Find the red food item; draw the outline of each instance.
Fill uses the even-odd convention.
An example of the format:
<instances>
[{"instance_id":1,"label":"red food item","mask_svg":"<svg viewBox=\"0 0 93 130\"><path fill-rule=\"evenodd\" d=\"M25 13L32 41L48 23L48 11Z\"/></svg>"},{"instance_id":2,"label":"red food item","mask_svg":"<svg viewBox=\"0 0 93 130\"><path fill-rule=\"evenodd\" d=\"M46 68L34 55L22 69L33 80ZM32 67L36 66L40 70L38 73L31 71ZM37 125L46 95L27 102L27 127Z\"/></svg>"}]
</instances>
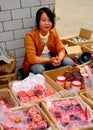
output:
<instances>
[{"instance_id":1,"label":"red food item","mask_svg":"<svg viewBox=\"0 0 93 130\"><path fill-rule=\"evenodd\" d=\"M39 96L43 94L43 91L41 90L35 89L34 92L36 96Z\"/></svg>"},{"instance_id":2,"label":"red food item","mask_svg":"<svg viewBox=\"0 0 93 130\"><path fill-rule=\"evenodd\" d=\"M54 107L54 112L57 113L61 113L62 112L62 108L60 107Z\"/></svg>"},{"instance_id":3,"label":"red food item","mask_svg":"<svg viewBox=\"0 0 93 130\"><path fill-rule=\"evenodd\" d=\"M27 94L29 97L34 96L34 91L33 90L29 90L28 89Z\"/></svg>"},{"instance_id":4,"label":"red food item","mask_svg":"<svg viewBox=\"0 0 93 130\"><path fill-rule=\"evenodd\" d=\"M56 120L60 125L62 123L62 119L61 118L57 118Z\"/></svg>"},{"instance_id":5,"label":"red food item","mask_svg":"<svg viewBox=\"0 0 93 130\"><path fill-rule=\"evenodd\" d=\"M36 130L37 126L38 125L34 122L30 122L29 124L28 122L28 130Z\"/></svg>"},{"instance_id":6,"label":"red food item","mask_svg":"<svg viewBox=\"0 0 93 130\"><path fill-rule=\"evenodd\" d=\"M37 100L39 98L37 96L34 96L30 97L30 100Z\"/></svg>"},{"instance_id":7,"label":"red food item","mask_svg":"<svg viewBox=\"0 0 93 130\"><path fill-rule=\"evenodd\" d=\"M9 129L9 126L8 126L4 124L2 124L2 125L5 130Z\"/></svg>"},{"instance_id":8,"label":"red food item","mask_svg":"<svg viewBox=\"0 0 93 130\"><path fill-rule=\"evenodd\" d=\"M42 99L46 97L44 96L46 95L42 94L37 97L40 99Z\"/></svg>"},{"instance_id":9,"label":"red food item","mask_svg":"<svg viewBox=\"0 0 93 130\"><path fill-rule=\"evenodd\" d=\"M30 101L29 97L27 96L23 97L20 98L21 102L26 103Z\"/></svg>"},{"instance_id":10,"label":"red food item","mask_svg":"<svg viewBox=\"0 0 93 130\"><path fill-rule=\"evenodd\" d=\"M47 121L43 120L39 121L37 123L39 129L45 129L49 126L48 125Z\"/></svg>"},{"instance_id":11,"label":"red food item","mask_svg":"<svg viewBox=\"0 0 93 130\"><path fill-rule=\"evenodd\" d=\"M0 105L1 105L5 104L4 100L0 100Z\"/></svg>"},{"instance_id":12,"label":"red food item","mask_svg":"<svg viewBox=\"0 0 93 130\"><path fill-rule=\"evenodd\" d=\"M47 92L47 96L51 96L55 94L55 92L51 90Z\"/></svg>"},{"instance_id":13,"label":"red food item","mask_svg":"<svg viewBox=\"0 0 93 130\"><path fill-rule=\"evenodd\" d=\"M24 97L28 94L24 91L19 91L18 94L19 97Z\"/></svg>"},{"instance_id":14,"label":"red food item","mask_svg":"<svg viewBox=\"0 0 93 130\"><path fill-rule=\"evenodd\" d=\"M46 92L50 90L51 90L51 88L47 86L47 87L44 88L45 93Z\"/></svg>"},{"instance_id":15,"label":"red food item","mask_svg":"<svg viewBox=\"0 0 93 130\"><path fill-rule=\"evenodd\" d=\"M15 130L15 128L7 128L9 129L4 129L7 130Z\"/></svg>"},{"instance_id":16,"label":"red food item","mask_svg":"<svg viewBox=\"0 0 93 130\"><path fill-rule=\"evenodd\" d=\"M12 104L6 103L7 108L12 108L13 107Z\"/></svg>"},{"instance_id":17,"label":"red food item","mask_svg":"<svg viewBox=\"0 0 93 130\"><path fill-rule=\"evenodd\" d=\"M42 121L42 117L41 114L36 114L32 116L32 120L36 122L40 121L41 119Z\"/></svg>"},{"instance_id":18,"label":"red food item","mask_svg":"<svg viewBox=\"0 0 93 130\"><path fill-rule=\"evenodd\" d=\"M62 116L62 122L67 123L71 122L70 121L70 119L69 115L64 115L66 116Z\"/></svg>"},{"instance_id":19,"label":"red food item","mask_svg":"<svg viewBox=\"0 0 93 130\"><path fill-rule=\"evenodd\" d=\"M14 128L14 130L24 130L21 128Z\"/></svg>"},{"instance_id":20,"label":"red food item","mask_svg":"<svg viewBox=\"0 0 93 130\"><path fill-rule=\"evenodd\" d=\"M27 118L29 118L28 114L25 112L23 112L24 116Z\"/></svg>"},{"instance_id":21,"label":"red food item","mask_svg":"<svg viewBox=\"0 0 93 130\"><path fill-rule=\"evenodd\" d=\"M33 107L29 109L27 113L31 115L34 115L38 113L38 112L37 108Z\"/></svg>"},{"instance_id":22,"label":"red food item","mask_svg":"<svg viewBox=\"0 0 93 130\"><path fill-rule=\"evenodd\" d=\"M58 100L59 101L54 101L53 103L55 106L62 107L62 101Z\"/></svg>"},{"instance_id":23,"label":"red food item","mask_svg":"<svg viewBox=\"0 0 93 130\"><path fill-rule=\"evenodd\" d=\"M34 89L41 90L43 90L43 86L39 84L38 84L34 86Z\"/></svg>"}]
</instances>

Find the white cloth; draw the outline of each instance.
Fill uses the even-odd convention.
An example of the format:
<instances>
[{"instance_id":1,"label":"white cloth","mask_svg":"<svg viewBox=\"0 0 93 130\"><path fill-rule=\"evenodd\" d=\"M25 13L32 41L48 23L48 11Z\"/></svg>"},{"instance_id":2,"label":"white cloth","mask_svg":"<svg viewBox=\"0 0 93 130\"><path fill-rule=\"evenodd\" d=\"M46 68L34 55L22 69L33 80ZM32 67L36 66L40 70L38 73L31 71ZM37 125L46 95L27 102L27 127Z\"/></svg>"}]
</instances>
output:
<instances>
[{"instance_id":1,"label":"white cloth","mask_svg":"<svg viewBox=\"0 0 93 130\"><path fill-rule=\"evenodd\" d=\"M50 57L50 50L48 48L46 43L47 43L49 35L49 31L44 37L41 33L40 36L41 40L43 41L45 45L41 55L41 57Z\"/></svg>"}]
</instances>

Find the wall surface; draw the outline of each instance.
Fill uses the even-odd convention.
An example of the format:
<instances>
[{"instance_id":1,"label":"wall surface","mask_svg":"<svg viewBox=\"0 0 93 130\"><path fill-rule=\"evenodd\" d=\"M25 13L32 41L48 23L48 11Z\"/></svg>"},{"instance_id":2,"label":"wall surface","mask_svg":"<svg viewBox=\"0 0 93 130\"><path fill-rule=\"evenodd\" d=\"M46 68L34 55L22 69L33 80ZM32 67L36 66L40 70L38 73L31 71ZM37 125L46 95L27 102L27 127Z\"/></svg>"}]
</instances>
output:
<instances>
[{"instance_id":1,"label":"wall surface","mask_svg":"<svg viewBox=\"0 0 93 130\"><path fill-rule=\"evenodd\" d=\"M55 8L56 16L56 26L57 30L59 33L61 37L63 37L77 35L79 34L80 28L85 28L93 31L93 0L56 0ZM93 34L91 38L93 39Z\"/></svg>"},{"instance_id":2,"label":"wall surface","mask_svg":"<svg viewBox=\"0 0 93 130\"><path fill-rule=\"evenodd\" d=\"M23 59L25 50L25 45L24 40L26 32L32 29L35 25L35 19L36 11L40 8L45 6L51 8L49 9L53 10L55 5L55 0L0 0L0 46L4 48L5 49L9 50L12 55L14 56L16 63L16 70L18 70L18 68L22 66Z\"/></svg>"}]
</instances>

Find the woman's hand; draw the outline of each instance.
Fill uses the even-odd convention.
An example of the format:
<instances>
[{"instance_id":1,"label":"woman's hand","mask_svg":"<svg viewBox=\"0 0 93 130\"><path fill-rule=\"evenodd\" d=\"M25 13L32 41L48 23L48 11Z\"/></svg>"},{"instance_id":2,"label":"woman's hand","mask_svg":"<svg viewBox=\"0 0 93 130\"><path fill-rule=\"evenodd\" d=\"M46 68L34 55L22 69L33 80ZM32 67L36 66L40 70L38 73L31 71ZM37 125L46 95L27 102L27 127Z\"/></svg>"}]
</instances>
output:
<instances>
[{"instance_id":1,"label":"woman's hand","mask_svg":"<svg viewBox=\"0 0 93 130\"><path fill-rule=\"evenodd\" d=\"M61 63L61 59L57 56L53 58L51 63L55 66L59 66Z\"/></svg>"}]
</instances>

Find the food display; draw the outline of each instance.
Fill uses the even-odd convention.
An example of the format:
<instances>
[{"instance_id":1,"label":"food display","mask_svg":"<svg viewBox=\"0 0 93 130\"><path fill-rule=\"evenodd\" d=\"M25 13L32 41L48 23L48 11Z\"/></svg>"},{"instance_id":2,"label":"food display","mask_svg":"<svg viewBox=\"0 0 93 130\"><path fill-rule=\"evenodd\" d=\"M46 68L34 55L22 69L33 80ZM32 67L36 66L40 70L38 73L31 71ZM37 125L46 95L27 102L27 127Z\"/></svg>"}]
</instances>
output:
<instances>
[{"instance_id":1,"label":"food display","mask_svg":"<svg viewBox=\"0 0 93 130\"><path fill-rule=\"evenodd\" d=\"M92 120L89 109L86 107L84 108L82 103L79 101L77 97L68 97L70 98L66 98L51 100L50 104L49 101L45 103L41 103L44 104L41 106L43 106L42 108L47 111L48 115L52 121L57 123L58 129L59 130L75 130L80 128L84 128L88 127L87 128L91 126L92 128L93 126Z\"/></svg>"},{"instance_id":2,"label":"food display","mask_svg":"<svg viewBox=\"0 0 93 130\"><path fill-rule=\"evenodd\" d=\"M16 98L19 103L19 104L23 104L28 103L33 101L37 101L37 102L44 99L45 98L53 95L57 93L56 92L51 86L52 85L50 85L46 82L44 77L40 75L36 75L38 76L34 76L34 78L30 78L30 76L24 80L22 81L18 81L17 83L17 81L12 83L12 86L10 86L11 89Z\"/></svg>"},{"instance_id":3,"label":"food display","mask_svg":"<svg viewBox=\"0 0 93 130\"><path fill-rule=\"evenodd\" d=\"M81 73L79 68L77 67L72 67L72 69L70 71L66 70L63 74L64 77L65 75L66 79L65 89L69 89L72 88L71 83L74 81L80 81L81 83L81 87L80 88L81 90L84 86L84 82L83 77Z\"/></svg>"},{"instance_id":4,"label":"food display","mask_svg":"<svg viewBox=\"0 0 93 130\"><path fill-rule=\"evenodd\" d=\"M26 103L30 101L41 99L43 99L48 96L52 96L54 93L55 95L55 93L52 88L46 85L44 89L43 86L39 84L38 84L34 86L34 89L32 89L25 91L24 90L18 91L17 95L18 99L23 103Z\"/></svg>"},{"instance_id":5,"label":"food display","mask_svg":"<svg viewBox=\"0 0 93 130\"><path fill-rule=\"evenodd\" d=\"M52 125L52 124L45 114L38 105L32 105L34 106L20 107L16 109L11 111L10 111L7 109L6 109L2 112L3 114L1 115L5 116L3 115L8 114L4 117L6 118L4 122L4 119L2 122L0 118L0 120L2 127L3 125L4 130L11 130L9 129L14 130L45 130L53 126ZM5 121L8 121L8 123L5 123Z\"/></svg>"}]
</instances>

